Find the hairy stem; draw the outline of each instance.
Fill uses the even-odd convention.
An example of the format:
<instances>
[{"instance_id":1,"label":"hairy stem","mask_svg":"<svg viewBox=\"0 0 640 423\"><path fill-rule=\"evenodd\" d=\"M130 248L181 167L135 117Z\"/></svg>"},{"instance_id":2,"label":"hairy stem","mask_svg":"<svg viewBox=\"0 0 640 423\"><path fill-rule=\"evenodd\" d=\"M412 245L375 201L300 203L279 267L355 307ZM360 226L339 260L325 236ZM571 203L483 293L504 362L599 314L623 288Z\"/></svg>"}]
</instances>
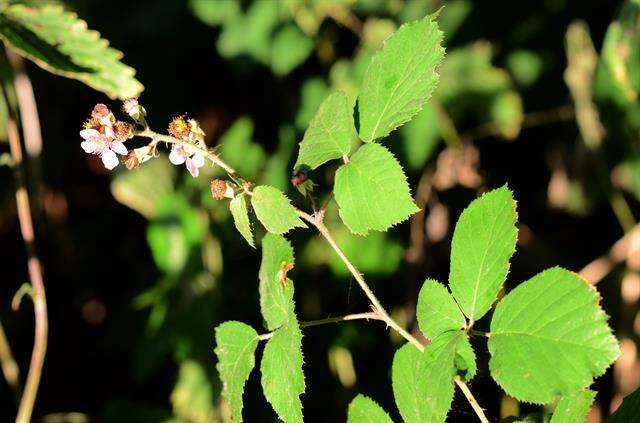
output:
<instances>
[{"instance_id":1,"label":"hairy stem","mask_svg":"<svg viewBox=\"0 0 640 423\"><path fill-rule=\"evenodd\" d=\"M353 314L331 318L319 319L320 320L304 321L298 323L301 328L310 327L342 322L345 321L366 319L364 320L382 320L378 314L374 312L367 312L365 313L361 313ZM272 337L275 332L270 332L258 336L258 340L266 340Z\"/></svg>"},{"instance_id":2,"label":"hairy stem","mask_svg":"<svg viewBox=\"0 0 640 423\"><path fill-rule=\"evenodd\" d=\"M39 385L47 347L48 326L47 309L45 291L40 261L36 253L34 234L34 227L31 214L30 202L26 186L23 164L22 148L15 115L9 101L4 85L1 85L2 92L8 113L7 130L14 166L16 182L16 200L18 216L21 232L28 256L28 271L31 284L33 288L32 299L34 304L35 324L34 345L24 391L20 401L16 423L26 423L30 421Z\"/></svg>"},{"instance_id":3,"label":"hairy stem","mask_svg":"<svg viewBox=\"0 0 640 423\"><path fill-rule=\"evenodd\" d=\"M483 409L481 408L471 392L465 382L461 380L459 376L457 376L453 379L463 393L469 403L475 412L477 416L482 423L489 423L489 421L485 415Z\"/></svg>"}]
</instances>

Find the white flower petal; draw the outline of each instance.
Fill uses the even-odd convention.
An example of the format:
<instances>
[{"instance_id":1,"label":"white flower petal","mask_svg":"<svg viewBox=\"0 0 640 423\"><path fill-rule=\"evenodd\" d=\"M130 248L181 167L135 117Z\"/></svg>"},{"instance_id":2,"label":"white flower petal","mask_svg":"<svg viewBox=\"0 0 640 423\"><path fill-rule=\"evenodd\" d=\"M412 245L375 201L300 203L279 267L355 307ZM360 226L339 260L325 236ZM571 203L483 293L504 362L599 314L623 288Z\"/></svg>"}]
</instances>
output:
<instances>
[{"instance_id":1,"label":"white flower petal","mask_svg":"<svg viewBox=\"0 0 640 423\"><path fill-rule=\"evenodd\" d=\"M84 129L80 131L80 135L83 139L88 140L90 140L101 136L100 132L94 129Z\"/></svg>"},{"instance_id":2,"label":"white flower petal","mask_svg":"<svg viewBox=\"0 0 640 423\"><path fill-rule=\"evenodd\" d=\"M201 153L197 153L192 157L191 161L192 160L194 165L199 168L203 166L204 166L205 162L204 154L203 156Z\"/></svg>"},{"instance_id":3,"label":"white flower petal","mask_svg":"<svg viewBox=\"0 0 640 423\"><path fill-rule=\"evenodd\" d=\"M121 155L126 155L128 152L127 148L126 148L122 142L118 141L113 141L111 144L111 150Z\"/></svg>"},{"instance_id":4,"label":"white flower petal","mask_svg":"<svg viewBox=\"0 0 640 423\"><path fill-rule=\"evenodd\" d=\"M98 143L92 140L86 140L88 141L83 141L80 145L81 147L85 152L90 154L95 152L98 147Z\"/></svg>"},{"instance_id":5,"label":"white flower petal","mask_svg":"<svg viewBox=\"0 0 640 423\"><path fill-rule=\"evenodd\" d=\"M109 149L105 149L102 154L101 157L102 161L104 165L108 170L112 170L114 168L118 165L119 161L115 153Z\"/></svg>"},{"instance_id":6,"label":"white flower petal","mask_svg":"<svg viewBox=\"0 0 640 423\"><path fill-rule=\"evenodd\" d=\"M187 158L189 159L186 159L186 166L189 171L193 177L198 177L199 173L199 168L196 166L191 158Z\"/></svg>"},{"instance_id":7,"label":"white flower petal","mask_svg":"<svg viewBox=\"0 0 640 423\"><path fill-rule=\"evenodd\" d=\"M104 129L104 135L109 139L113 139L115 138L115 134L112 127L110 126L105 126Z\"/></svg>"},{"instance_id":8,"label":"white flower petal","mask_svg":"<svg viewBox=\"0 0 640 423\"><path fill-rule=\"evenodd\" d=\"M185 162L185 158L183 152L182 154L182 150L174 147L171 151L169 157L170 162L175 165L180 165L184 163Z\"/></svg>"}]
</instances>

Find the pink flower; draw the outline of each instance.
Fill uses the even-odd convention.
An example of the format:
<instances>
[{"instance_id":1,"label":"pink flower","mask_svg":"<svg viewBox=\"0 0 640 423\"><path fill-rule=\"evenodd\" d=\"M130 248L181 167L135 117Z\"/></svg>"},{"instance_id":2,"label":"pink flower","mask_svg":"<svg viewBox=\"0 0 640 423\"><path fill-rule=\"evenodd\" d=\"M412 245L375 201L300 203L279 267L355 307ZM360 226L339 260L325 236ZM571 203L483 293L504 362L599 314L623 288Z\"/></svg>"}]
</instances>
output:
<instances>
[{"instance_id":1,"label":"pink flower","mask_svg":"<svg viewBox=\"0 0 640 423\"><path fill-rule=\"evenodd\" d=\"M104 126L105 132L104 134L94 129L84 129L80 131L80 135L84 140L81 144L82 149L87 153L98 155L100 156L105 167L110 170L114 168L118 165L119 161L116 154L125 155L128 153L127 149L122 142L115 140L113 131L110 126Z\"/></svg>"},{"instance_id":2,"label":"pink flower","mask_svg":"<svg viewBox=\"0 0 640 423\"><path fill-rule=\"evenodd\" d=\"M199 168L203 167L205 163L205 154L194 146L178 144L173 144L169 157L169 160L175 165L180 165L185 163L187 168L193 177L197 177L199 174ZM198 148L205 148L202 143L198 143Z\"/></svg>"}]
</instances>

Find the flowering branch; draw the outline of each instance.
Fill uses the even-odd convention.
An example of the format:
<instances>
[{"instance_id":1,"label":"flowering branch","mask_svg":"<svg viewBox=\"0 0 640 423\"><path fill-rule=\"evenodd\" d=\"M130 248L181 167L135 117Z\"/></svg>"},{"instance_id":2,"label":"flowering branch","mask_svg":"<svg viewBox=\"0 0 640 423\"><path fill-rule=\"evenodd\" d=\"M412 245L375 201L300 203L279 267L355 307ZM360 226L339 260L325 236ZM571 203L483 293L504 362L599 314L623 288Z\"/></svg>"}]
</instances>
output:
<instances>
[{"instance_id":1,"label":"flowering branch","mask_svg":"<svg viewBox=\"0 0 640 423\"><path fill-rule=\"evenodd\" d=\"M206 159L225 170L229 178L237 185L236 190L252 196L251 183L237 174L234 168L225 163L219 156L205 146L204 134L197 121L180 116L173 119L168 129L170 135L160 134L150 129L146 121L146 110L134 99L125 101L122 109L137 122L135 126L130 126L125 139L137 136L149 138L151 142L146 146L126 152L125 165L130 169L137 168L142 163L156 156L158 143L163 142L171 145L170 161L177 165L185 163L193 178L198 176L200 167L204 166ZM312 214L296 209L299 216L316 228L339 257L356 280L371 303L373 312L344 317L301 323L301 327L351 320L360 318L382 320L422 352L425 346L395 321L390 316L368 285L363 276L338 245L324 223L325 210L333 196L329 196L328 200ZM99 140L102 144L90 152L104 155L105 149L113 149L113 143L118 141L118 135L113 129L118 123L111 113L95 118L96 110L100 111L104 105L97 105L85 127L100 125L99 137L92 133L94 139ZM212 180L211 184L212 194L215 198L220 200L226 197L234 198L235 194L234 187L221 180ZM456 381L481 421L487 422L486 418L465 383L459 377ZM270 338L272 333L260 335L261 340ZM81 136L87 141L86 132L81 132ZM348 162L347 156L344 162Z\"/></svg>"}]
</instances>

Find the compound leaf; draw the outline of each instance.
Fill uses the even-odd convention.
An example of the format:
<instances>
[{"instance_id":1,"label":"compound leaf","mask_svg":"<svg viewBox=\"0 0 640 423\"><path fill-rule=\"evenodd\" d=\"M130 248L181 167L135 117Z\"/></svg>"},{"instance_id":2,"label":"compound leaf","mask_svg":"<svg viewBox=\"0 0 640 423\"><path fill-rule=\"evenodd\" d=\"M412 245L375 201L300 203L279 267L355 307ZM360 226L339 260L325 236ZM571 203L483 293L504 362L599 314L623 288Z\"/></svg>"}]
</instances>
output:
<instances>
[{"instance_id":1,"label":"compound leaf","mask_svg":"<svg viewBox=\"0 0 640 423\"><path fill-rule=\"evenodd\" d=\"M255 364L255 351L258 344L258 335L253 328L241 322L235 321L229 321L221 324L215 330L216 347L215 351L218 361L216 366L223 384L222 394L229 404L233 421L242 423L243 392L245 384Z\"/></svg>"},{"instance_id":2,"label":"compound leaf","mask_svg":"<svg viewBox=\"0 0 640 423\"><path fill-rule=\"evenodd\" d=\"M331 94L323 101L308 127L301 142L298 157L294 169L314 169L332 159L337 159L349 154L352 140L356 137L352 111L345 93L338 91Z\"/></svg>"},{"instance_id":3,"label":"compound leaf","mask_svg":"<svg viewBox=\"0 0 640 423\"><path fill-rule=\"evenodd\" d=\"M508 394L520 400L535 403L550 403L556 396L571 394L590 385L594 378L604 373L620 354L619 345L607 323L607 317L599 305L600 298L595 288L575 274L561 268L550 268L518 286L497 305L491 323L491 334L488 345L491 356L489 365L492 376Z\"/></svg>"},{"instance_id":4,"label":"compound leaf","mask_svg":"<svg viewBox=\"0 0 640 423\"><path fill-rule=\"evenodd\" d=\"M78 18L76 14L66 11L60 6L50 5L37 8L16 4L3 6L0 12L0 37L7 46L49 72L78 80L97 90L103 92L112 98L124 99L138 96L144 88L141 83L134 78L135 70L121 62L122 53L110 47L108 41L101 38L99 33L88 29L86 22Z\"/></svg>"},{"instance_id":5,"label":"compound leaf","mask_svg":"<svg viewBox=\"0 0 640 423\"><path fill-rule=\"evenodd\" d=\"M591 405L595 397L596 392L589 390L582 390L563 396L559 401L551 418L550 423L579 422L583 422L585 421Z\"/></svg>"},{"instance_id":6,"label":"compound leaf","mask_svg":"<svg viewBox=\"0 0 640 423\"><path fill-rule=\"evenodd\" d=\"M463 315L451 294L443 285L436 281L428 278L424 283L420 291L417 305L416 316L421 330L428 338L433 339L438 335L449 330L454 330L461 329L466 323Z\"/></svg>"},{"instance_id":7,"label":"compound leaf","mask_svg":"<svg viewBox=\"0 0 640 423\"><path fill-rule=\"evenodd\" d=\"M249 244L250 246L255 247L251 225L249 218L247 205L245 195L239 195L232 199L229 205L230 211L233 217L233 220L236 228Z\"/></svg>"},{"instance_id":8,"label":"compound leaf","mask_svg":"<svg viewBox=\"0 0 640 423\"><path fill-rule=\"evenodd\" d=\"M261 382L266 399L272 406L280 418L286 423L303 422L302 407L299 396L305 391L305 383L303 369L303 356L301 348L302 342L302 333L294 317L284 325L275 331L274 335L268 341L265 347L261 364L261 371L262 375Z\"/></svg>"},{"instance_id":9,"label":"compound leaf","mask_svg":"<svg viewBox=\"0 0 640 423\"><path fill-rule=\"evenodd\" d=\"M349 405L348 412L347 423L392 423L392 421L384 409L371 399L361 394L355 397Z\"/></svg>"},{"instance_id":10,"label":"compound leaf","mask_svg":"<svg viewBox=\"0 0 640 423\"><path fill-rule=\"evenodd\" d=\"M509 260L514 252L517 237L516 220L516 204L509 189L504 186L487 193L475 200L464 210L457 223L453 234L449 283L451 291L466 316L477 321L489 310L506 278L509 267Z\"/></svg>"},{"instance_id":11,"label":"compound leaf","mask_svg":"<svg viewBox=\"0 0 640 423\"><path fill-rule=\"evenodd\" d=\"M263 185L255 188L251 200L252 205L258 219L269 232L276 234L283 234L296 227L307 227L299 218L295 208L291 205L289 199L279 190L270 186Z\"/></svg>"},{"instance_id":12,"label":"compound leaf","mask_svg":"<svg viewBox=\"0 0 640 423\"><path fill-rule=\"evenodd\" d=\"M413 201L405 175L400 165L392 153L378 144L369 144L361 146L352 157L349 163L340 167L336 173L334 189L335 197L340 209L339 214L346 226L355 234L365 235L371 230L384 231L396 224L401 222L419 210Z\"/></svg>"},{"instance_id":13,"label":"compound leaf","mask_svg":"<svg viewBox=\"0 0 640 423\"><path fill-rule=\"evenodd\" d=\"M359 98L360 138L366 142L370 142L387 135L392 131L409 120L420 111L437 85L438 79L436 68L444 56L444 49L441 45L443 36L432 16L428 16L421 20L403 25L390 37L385 42L382 50L373 57L365 74Z\"/></svg>"}]
</instances>

